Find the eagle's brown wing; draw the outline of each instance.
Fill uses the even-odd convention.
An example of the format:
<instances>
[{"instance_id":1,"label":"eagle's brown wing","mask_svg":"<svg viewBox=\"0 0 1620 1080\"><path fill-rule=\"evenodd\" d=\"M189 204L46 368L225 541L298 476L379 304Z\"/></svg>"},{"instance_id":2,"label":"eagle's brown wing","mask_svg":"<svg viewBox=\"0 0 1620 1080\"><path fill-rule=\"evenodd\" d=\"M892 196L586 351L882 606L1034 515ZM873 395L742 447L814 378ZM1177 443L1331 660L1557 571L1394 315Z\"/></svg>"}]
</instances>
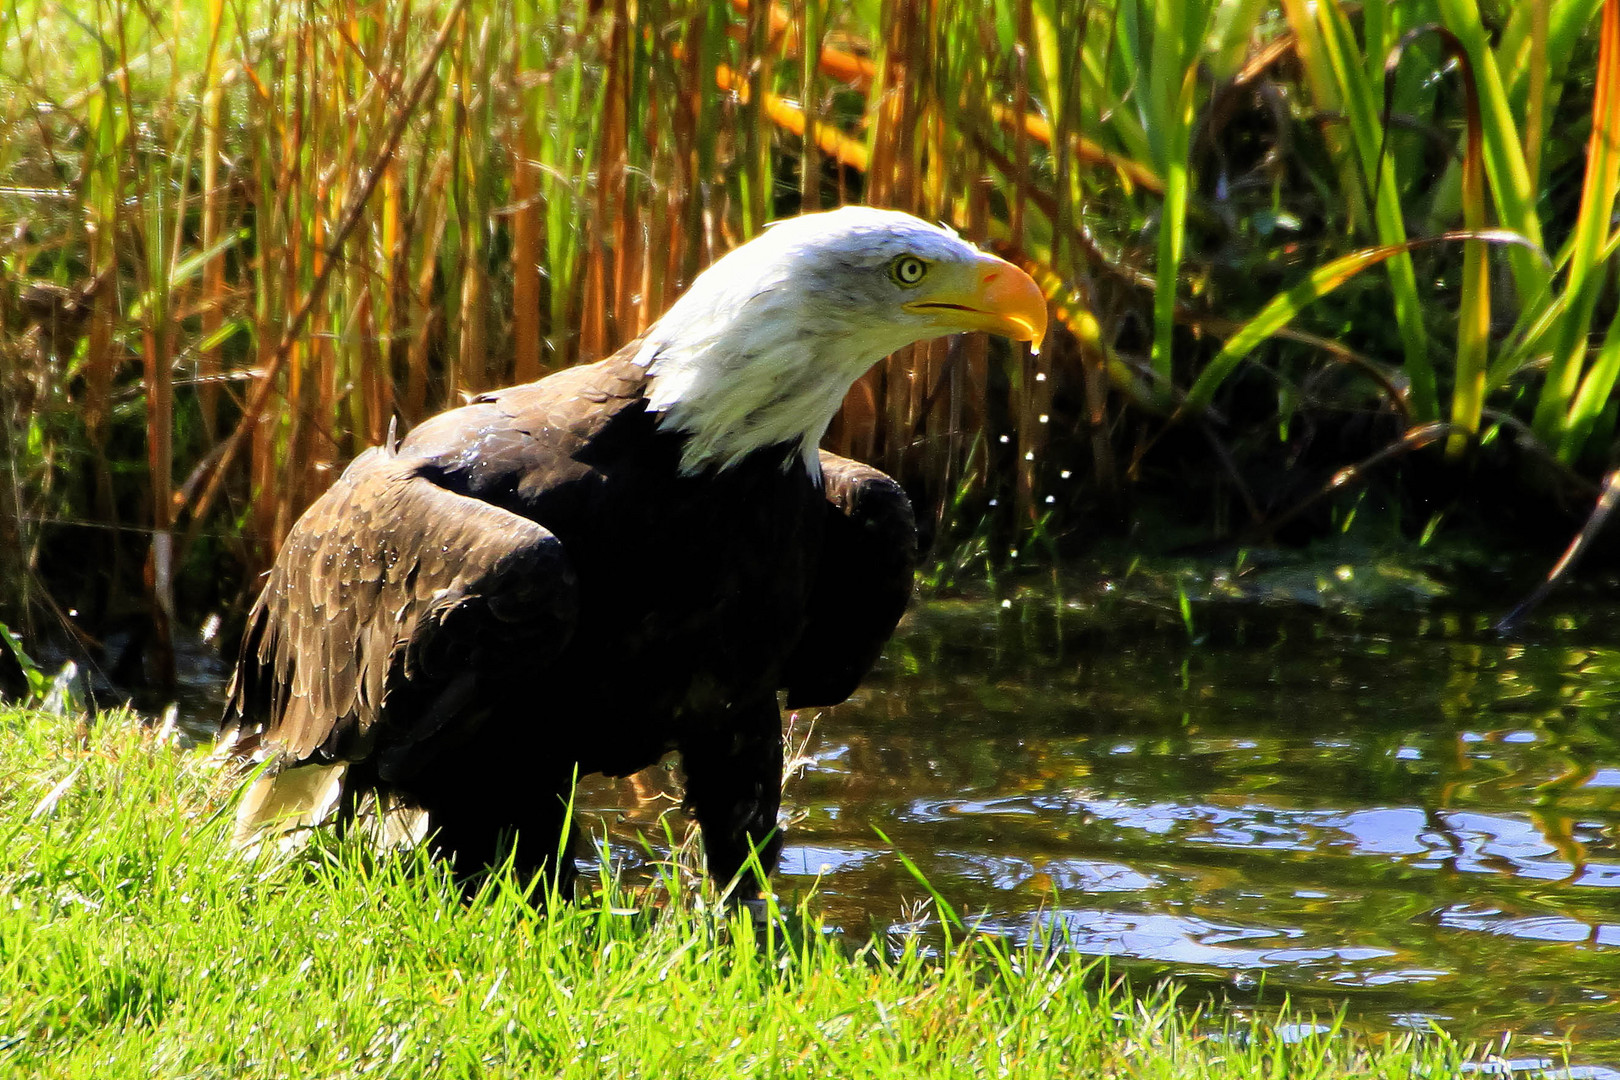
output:
<instances>
[{"instance_id":1,"label":"eagle's brown wing","mask_svg":"<svg viewBox=\"0 0 1620 1080\"><path fill-rule=\"evenodd\" d=\"M506 699L508 686L554 659L568 643L578 603L572 571L557 537L535 522L437 485L420 457L378 448L363 453L294 526L249 619L227 706L226 723L263 732L264 741L284 762L369 760L379 780L409 777L436 748L460 742Z\"/></svg>"},{"instance_id":2,"label":"eagle's brown wing","mask_svg":"<svg viewBox=\"0 0 1620 1080\"><path fill-rule=\"evenodd\" d=\"M911 599L917 556L917 535L911 504L895 480L875 468L822 451L820 458L828 507L823 546L816 570L805 631L783 670L788 708L833 705L846 699L874 664Z\"/></svg>"}]
</instances>

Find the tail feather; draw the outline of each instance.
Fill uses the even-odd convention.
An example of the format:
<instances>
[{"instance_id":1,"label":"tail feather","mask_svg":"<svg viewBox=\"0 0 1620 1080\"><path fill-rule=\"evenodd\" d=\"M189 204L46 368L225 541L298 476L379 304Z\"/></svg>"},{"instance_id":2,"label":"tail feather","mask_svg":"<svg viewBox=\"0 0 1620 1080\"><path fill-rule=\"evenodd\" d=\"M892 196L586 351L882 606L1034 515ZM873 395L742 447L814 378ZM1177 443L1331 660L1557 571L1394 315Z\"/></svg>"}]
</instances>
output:
<instances>
[{"instance_id":1,"label":"tail feather","mask_svg":"<svg viewBox=\"0 0 1620 1080\"><path fill-rule=\"evenodd\" d=\"M268 841L285 851L301 842L305 834L333 817L341 800L347 764L303 765L260 774L243 794L236 813L233 843L240 850L255 850Z\"/></svg>"}]
</instances>

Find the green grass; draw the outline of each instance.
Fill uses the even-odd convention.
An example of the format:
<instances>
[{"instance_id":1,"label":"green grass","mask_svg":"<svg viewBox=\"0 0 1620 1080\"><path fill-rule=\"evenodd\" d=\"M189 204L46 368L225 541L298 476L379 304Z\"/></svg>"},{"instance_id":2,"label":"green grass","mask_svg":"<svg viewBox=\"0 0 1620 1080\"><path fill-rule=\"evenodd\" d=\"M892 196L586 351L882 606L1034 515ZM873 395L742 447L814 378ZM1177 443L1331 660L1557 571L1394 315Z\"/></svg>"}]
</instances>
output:
<instances>
[{"instance_id":1,"label":"green grass","mask_svg":"<svg viewBox=\"0 0 1620 1080\"><path fill-rule=\"evenodd\" d=\"M1339 1029L1313 1036L1277 1026L1306 1018L1190 1009L1172 989L1128 990L1079 960L972 938L934 948L882 939L854 951L816 925L814 896L760 935L686 886L631 890L611 884L548 916L535 916L507 878L465 904L440 868L419 858L375 859L355 843L321 840L294 857L249 861L227 849L232 784L202 750L186 750L123 714L106 715L92 732L60 715L0 711L0 834L0 1075L92 1077L173 1076L951 1077L960 1076L1448 1076L1460 1073L1462 1053L1444 1037L1376 1039Z\"/></svg>"}]
</instances>

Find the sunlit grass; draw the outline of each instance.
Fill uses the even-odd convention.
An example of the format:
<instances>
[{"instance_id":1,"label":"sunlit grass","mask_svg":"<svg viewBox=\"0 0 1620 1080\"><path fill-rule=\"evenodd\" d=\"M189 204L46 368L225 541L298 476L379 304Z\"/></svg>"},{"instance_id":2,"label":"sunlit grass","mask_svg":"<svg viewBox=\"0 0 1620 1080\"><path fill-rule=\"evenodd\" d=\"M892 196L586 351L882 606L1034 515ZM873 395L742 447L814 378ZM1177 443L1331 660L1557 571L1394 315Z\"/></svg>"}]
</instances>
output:
<instances>
[{"instance_id":1,"label":"sunlit grass","mask_svg":"<svg viewBox=\"0 0 1620 1080\"><path fill-rule=\"evenodd\" d=\"M884 935L855 950L821 932L813 895L760 931L683 884L630 891L608 881L575 904L538 917L506 877L465 903L442 868L415 857L374 858L357 843L319 840L300 856L249 861L228 848L231 784L203 750L186 750L122 713L104 716L92 731L60 715L0 712L6 748L0 769L0 1070L18 1076L805 1076L1134 1076L1287 1077L1460 1075L1461 1052L1440 1036L1370 1039L1306 1017L1193 1009L1173 989L1127 990L1078 958L955 933L953 942Z\"/></svg>"}]
</instances>

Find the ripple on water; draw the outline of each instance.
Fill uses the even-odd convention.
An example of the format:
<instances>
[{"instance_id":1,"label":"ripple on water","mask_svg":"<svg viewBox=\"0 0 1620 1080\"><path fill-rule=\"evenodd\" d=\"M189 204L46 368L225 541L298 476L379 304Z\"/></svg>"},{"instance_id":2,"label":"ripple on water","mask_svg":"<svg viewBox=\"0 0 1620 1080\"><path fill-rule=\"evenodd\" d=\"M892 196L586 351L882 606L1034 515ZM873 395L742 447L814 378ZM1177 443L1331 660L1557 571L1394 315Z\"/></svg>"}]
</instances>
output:
<instances>
[{"instance_id":1,"label":"ripple on water","mask_svg":"<svg viewBox=\"0 0 1620 1080\"><path fill-rule=\"evenodd\" d=\"M1163 883L1159 877L1117 862L1057 857L1045 857L1033 860L979 853L940 852L931 861L955 880L969 879L982 881L1001 891L1026 890L1043 891L1058 894L1086 894L1112 892L1139 892L1158 888Z\"/></svg>"},{"instance_id":2,"label":"ripple on water","mask_svg":"<svg viewBox=\"0 0 1620 1080\"><path fill-rule=\"evenodd\" d=\"M1392 950L1372 946L1307 944L1304 932L1296 928L1242 925L1160 913L1136 913L1090 908L1059 908L1020 917L986 916L975 924L1025 944L1034 936L1086 954L1154 960L1162 963L1228 969L1331 969L1334 974L1361 974L1367 961L1393 956Z\"/></svg>"},{"instance_id":3,"label":"ripple on water","mask_svg":"<svg viewBox=\"0 0 1620 1080\"><path fill-rule=\"evenodd\" d=\"M845 874L861 869L876 860L889 857L887 852L868 850L863 851L824 845L786 844L781 850L777 873L789 877L815 877L833 874Z\"/></svg>"},{"instance_id":4,"label":"ripple on water","mask_svg":"<svg viewBox=\"0 0 1620 1080\"><path fill-rule=\"evenodd\" d=\"M1620 887L1620 863L1588 858L1577 864L1566 859L1567 845L1555 844L1529 815L1489 814L1454 811L1428 811L1411 807L1372 807L1349 811L1290 810L1257 803L1238 807L1164 803L1136 804L1121 800L1078 795L1068 800L1021 798L973 800L915 800L907 812L919 821L974 814L1028 816L1053 811L1086 813L1121 830L1133 830L1191 845L1397 858L1421 867L1531 879L1565 881L1572 885L1599 888ZM1604 828L1599 822L1570 822L1571 833L1601 837Z\"/></svg>"},{"instance_id":5,"label":"ripple on water","mask_svg":"<svg viewBox=\"0 0 1620 1080\"><path fill-rule=\"evenodd\" d=\"M1447 927L1513 937L1527 940L1579 944L1597 947L1620 947L1620 923L1590 923L1559 915L1515 916L1494 910L1476 911L1457 907L1441 914L1441 923Z\"/></svg>"}]
</instances>

